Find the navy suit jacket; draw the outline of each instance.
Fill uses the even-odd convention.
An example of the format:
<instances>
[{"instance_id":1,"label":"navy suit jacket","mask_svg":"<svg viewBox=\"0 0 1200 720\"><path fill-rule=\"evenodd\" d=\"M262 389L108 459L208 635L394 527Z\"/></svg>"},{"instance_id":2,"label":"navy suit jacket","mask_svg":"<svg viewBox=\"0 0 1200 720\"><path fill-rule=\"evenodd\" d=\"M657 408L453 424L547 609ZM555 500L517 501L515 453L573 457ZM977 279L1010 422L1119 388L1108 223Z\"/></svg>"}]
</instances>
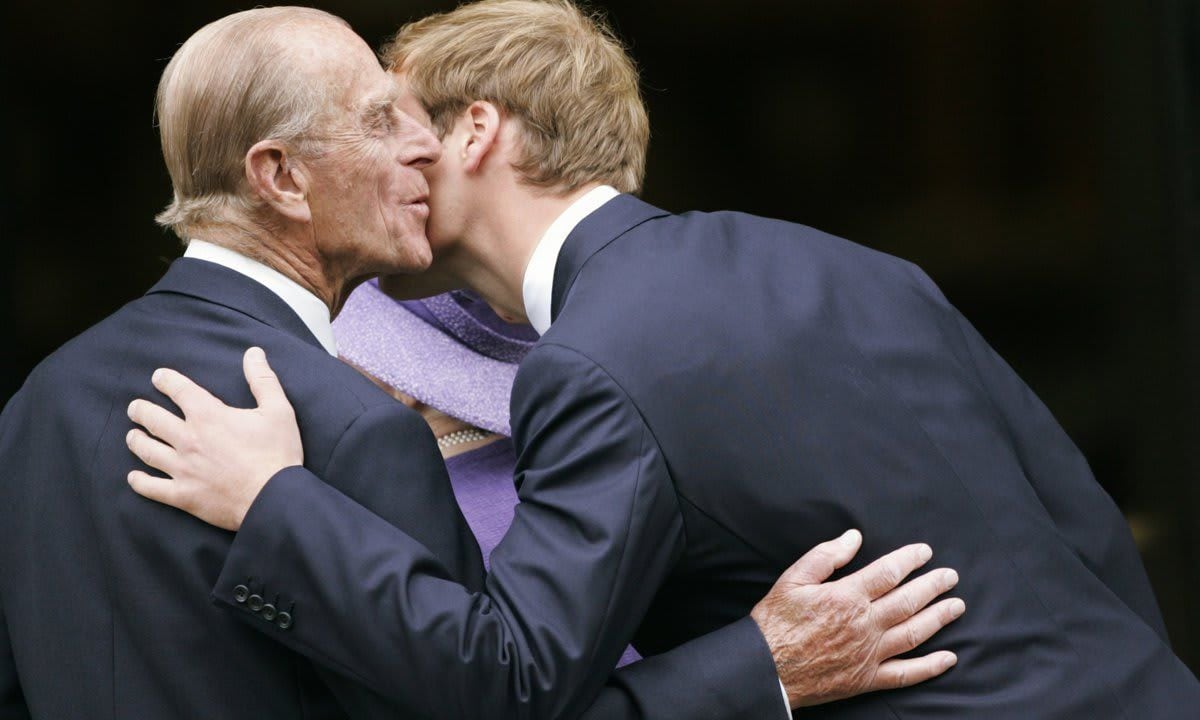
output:
<instances>
[{"instance_id":1,"label":"navy suit jacket","mask_svg":"<svg viewBox=\"0 0 1200 720\"><path fill-rule=\"evenodd\" d=\"M272 584L322 619L281 639L316 659L336 664L388 696L419 705L434 695L466 698L444 717L487 717L471 707L522 708L529 717L576 714L587 703L628 641L650 656L713 631L750 666L760 657L745 615L787 565L810 547L855 526L865 531L866 543L850 570L904 543L929 542L939 564L959 569L967 614L924 647L958 652L958 667L929 683L805 710L804 716L840 718L1190 717L1200 705L1200 685L1169 648L1163 623L1127 525L1051 414L916 266L801 226L734 213L672 215L622 195L586 218L569 236L556 263L551 328L522 363L511 400L520 502L512 528L495 552L483 595L428 574L429 552L300 469L274 477L249 513L218 582L217 596L236 611L232 589L241 576L272 572ZM651 687L635 675L617 680L633 706L666 696L673 701L656 719L705 704L711 717L771 718L765 687L774 675L762 664L759 674L708 675Z\"/></svg>"},{"instance_id":2,"label":"navy suit jacket","mask_svg":"<svg viewBox=\"0 0 1200 720\"><path fill-rule=\"evenodd\" d=\"M300 421L307 465L372 511L419 537L447 569L470 585L483 580L480 559L448 485L442 460L423 420L325 352L292 310L265 287L232 271L204 261L181 258L147 295L129 304L54 353L36 368L0 418L0 718L181 719L395 717L395 711L359 684L322 670L320 679L311 664L215 608L207 599L234 536L132 493L125 478L136 465L123 440L132 426L125 408L137 396L168 403L150 384L151 373L158 367L173 367L198 380L229 404L254 405L239 369L243 352L251 345L262 346L285 382ZM278 603L274 625L315 621L275 598L275 590L257 579L243 578L265 604Z\"/></svg>"},{"instance_id":3,"label":"navy suit jacket","mask_svg":"<svg viewBox=\"0 0 1200 720\"><path fill-rule=\"evenodd\" d=\"M284 384L299 419L307 467L380 520L419 540L431 558L421 571L479 590L484 568L477 545L456 504L439 451L424 420L325 351L290 308L269 290L240 274L206 261L179 259L151 291L61 348L37 367L0 417L0 720L27 718L237 719L423 717L388 702L346 674L319 669L207 601L234 535L132 493L125 480L136 461L125 446L127 404L138 396L172 407L149 383L155 368L172 367L190 376L226 402L245 408L254 404L240 370L242 353L253 344L263 347ZM250 624L283 635L323 625L323 619L289 597L264 574L238 577L248 604L259 607ZM626 703L619 690L609 690L594 713ZM341 595L364 592L342 577L332 589Z\"/></svg>"}]
</instances>

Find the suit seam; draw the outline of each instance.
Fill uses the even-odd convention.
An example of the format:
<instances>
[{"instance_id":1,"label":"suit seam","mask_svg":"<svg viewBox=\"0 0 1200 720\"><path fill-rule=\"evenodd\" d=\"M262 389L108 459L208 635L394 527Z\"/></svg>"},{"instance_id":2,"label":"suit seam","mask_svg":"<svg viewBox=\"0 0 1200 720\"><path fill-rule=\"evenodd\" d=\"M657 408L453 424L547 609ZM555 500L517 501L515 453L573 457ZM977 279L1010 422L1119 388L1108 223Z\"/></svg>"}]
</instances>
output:
<instances>
[{"instance_id":1,"label":"suit seam","mask_svg":"<svg viewBox=\"0 0 1200 720\"><path fill-rule=\"evenodd\" d=\"M89 495L95 495L95 469L96 459L99 454L102 442L112 423L114 413L117 406L117 398L113 396L104 424L95 440L88 464L88 483ZM109 614L110 634L110 694L112 713L111 717L117 717L117 693L116 672L117 662L116 658L117 646L115 631L115 613L110 610ZM92 530L99 538L98 525L93 508L94 504L89 506L87 515L92 526ZM126 371L122 362L113 379L113 387L119 387ZM109 573L105 573L104 586L111 603L113 592L111 584L112 580ZM102 543L98 543L98 552L108 555ZM131 459L131 469L133 464Z\"/></svg>"},{"instance_id":2,"label":"suit seam","mask_svg":"<svg viewBox=\"0 0 1200 720\"><path fill-rule=\"evenodd\" d=\"M678 497L678 491L661 447L637 404L617 379L602 366L584 353L558 343L551 342L543 345L557 347L583 358L604 375L619 391L635 412L640 422L641 428L638 450L637 477L624 529L621 553L616 570L616 577L621 577L628 555L630 532L635 514L632 510L638 505L638 497L644 475L645 462L641 459L646 449L647 437L653 442L658 455L663 461L664 469L671 483L672 495L675 499L675 509L680 522L682 544L677 556L671 564L673 569L686 553L687 542L686 525ZM613 582L606 601L602 627L608 627L612 612L613 598L616 592L617 583ZM589 659L589 665L594 664L600 643L594 643ZM661 588L661 584L655 590L655 595ZM639 626L645 618L638 620ZM663 578L670 576L668 571Z\"/></svg>"},{"instance_id":3,"label":"suit seam","mask_svg":"<svg viewBox=\"0 0 1200 720\"><path fill-rule=\"evenodd\" d=\"M776 561L772 559L756 546L748 541L732 528L712 515L695 501L684 493L680 492L679 495L684 501L706 519L716 525L743 544L746 548L750 550L769 566L776 566Z\"/></svg>"},{"instance_id":4,"label":"suit seam","mask_svg":"<svg viewBox=\"0 0 1200 720\"><path fill-rule=\"evenodd\" d=\"M583 260L566 281L567 285L563 289L560 301L559 315L565 307L569 294L579 276L587 265L598 255L615 242L645 223L672 215L668 212L662 210L660 214L652 215L630 226L607 241L597 248ZM583 354L578 354L590 360L596 365L595 361Z\"/></svg>"},{"instance_id":5,"label":"suit seam","mask_svg":"<svg viewBox=\"0 0 1200 720\"><path fill-rule=\"evenodd\" d=\"M622 544L621 555L616 570L616 577L621 577L626 564L628 553L630 532L633 522L634 514L633 510L637 504L638 492L641 486L644 473L641 457L645 449L647 429L643 421L639 441L639 457L637 478L631 500L631 510L628 515L623 533L625 540ZM612 582L605 605L603 628L609 626L609 620L612 614L613 599L618 583ZM589 665L594 664L599 647L599 642L593 644L589 660Z\"/></svg>"},{"instance_id":6,"label":"suit seam","mask_svg":"<svg viewBox=\"0 0 1200 720\"><path fill-rule=\"evenodd\" d=\"M368 407L364 406L362 411L352 418L339 433L337 441L333 446L324 462L320 468L313 467L313 474L316 475L324 474L330 464L337 455L347 437L356 424L383 408L389 410L394 409L385 404L381 404Z\"/></svg>"},{"instance_id":7,"label":"suit seam","mask_svg":"<svg viewBox=\"0 0 1200 720\"><path fill-rule=\"evenodd\" d=\"M300 663L304 661L300 655L296 653L288 653L291 661L293 679L295 686L297 704L301 720L308 720L311 716L308 705L305 701L300 670Z\"/></svg>"},{"instance_id":8,"label":"suit seam","mask_svg":"<svg viewBox=\"0 0 1200 720\"><path fill-rule=\"evenodd\" d=\"M643 426L653 439L660 455L663 459L676 496L698 511L704 517L720 527L742 543L770 565L775 567L776 563L754 544L750 543L738 533L714 517L694 500L681 490L670 468L669 460L648 421L638 404L618 380L599 363L584 352L555 341L541 343L540 346L555 346L576 354L586 359L607 376L628 400L637 412ZM680 507L680 516L684 534L684 546L688 545L686 516Z\"/></svg>"},{"instance_id":9,"label":"suit seam","mask_svg":"<svg viewBox=\"0 0 1200 720\"><path fill-rule=\"evenodd\" d=\"M301 636L294 636L293 644L307 650L311 657L316 658L319 663L342 673L365 687L372 687L368 680L348 666L329 656L319 648L307 642ZM250 615L248 610L231 604L219 596L214 596L216 601L249 619ZM267 636L287 647L287 643L271 635Z\"/></svg>"},{"instance_id":10,"label":"suit seam","mask_svg":"<svg viewBox=\"0 0 1200 720\"><path fill-rule=\"evenodd\" d=\"M291 337L306 345L312 345L304 339L285 329L272 324L237 308L232 307L203 298L170 291L160 291L161 294L169 294L196 300L237 313L260 325L279 332L287 337ZM360 407L360 410L364 411L383 403L368 405L362 398L360 393L339 378L334 378L339 388L351 395ZM128 308L144 315L157 317L162 314L142 306L135 301L129 304ZM338 358L331 356L336 362L343 362ZM314 348L319 350L323 353L327 354L323 348Z\"/></svg>"},{"instance_id":11,"label":"suit seam","mask_svg":"<svg viewBox=\"0 0 1200 720\"><path fill-rule=\"evenodd\" d=\"M924 425L917 417L904 399L888 389L887 392L906 412L927 442L940 459L942 463L954 477L969 499L972 505L984 520L993 539L998 537L993 524L986 519L990 516L981 508L975 495L968 487L955 467L946 456L941 447L930 435ZM1056 614L1047 607L1044 601L1022 567L1015 562L1010 553L1004 553L1005 560L1022 579L1029 588L1029 594L1034 598L1051 619L1057 621ZM850 349L866 367L874 367L852 343L846 342L846 347ZM1122 717L1128 718L1125 708L1110 687L1106 683L1105 687L1116 702ZM1076 658L1082 661L1083 657L1073 643L1067 642Z\"/></svg>"},{"instance_id":12,"label":"suit seam","mask_svg":"<svg viewBox=\"0 0 1200 720\"><path fill-rule=\"evenodd\" d=\"M293 636L294 644L307 650L309 656L315 659L320 664L340 672L365 687L372 687L367 679L352 668L342 663L304 639L303 635ZM385 402L366 408L347 423L340 433L337 441L320 467L315 464L310 468L304 467L309 472L321 482L320 475L324 474L354 426L361 421L381 408L392 409ZM245 609L231 604L219 595L212 595L215 600L233 610L246 613ZM332 694L333 689L326 686Z\"/></svg>"},{"instance_id":13,"label":"suit seam","mask_svg":"<svg viewBox=\"0 0 1200 720\"><path fill-rule=\"evenodd\" d=\"M673 493L678 497L683 496L680 492L669 463L668 458L643 412L633 397L610 372L594 359L585 353L579 350L555 341L539 343L539 347L556 347L569 352L583 358L606 376L621 393L636 413L642 425L643 433L647 433L653 441L659 455L663 460L667 476L671 483ZM676 502L677 510L680 516L684 547L688 546L687 529L682 510Z\"/></svg>"},{"instance_id":14,"label":"suit seam","mask_svg":"<svg viewBox=\"0 0 1200 720\"><path fill-rule=\"evenodd\" d=\"M163 289L148 293L137 300L131 301L127 306L145 315L159 315L161 314L143 306L137 301L159 294L185 298L205 303L209 305L226 309L248 318L264 326L283 332L301 341L311 345L306 339L268 322L238 307L231 306L207 297L202 296L176 289L172 290ZM305 327L317 349L326 352L324 348L312 332ZM303 320L287 302L283 301L288 310L303 324Z\"/></svg>"}]
</instances>

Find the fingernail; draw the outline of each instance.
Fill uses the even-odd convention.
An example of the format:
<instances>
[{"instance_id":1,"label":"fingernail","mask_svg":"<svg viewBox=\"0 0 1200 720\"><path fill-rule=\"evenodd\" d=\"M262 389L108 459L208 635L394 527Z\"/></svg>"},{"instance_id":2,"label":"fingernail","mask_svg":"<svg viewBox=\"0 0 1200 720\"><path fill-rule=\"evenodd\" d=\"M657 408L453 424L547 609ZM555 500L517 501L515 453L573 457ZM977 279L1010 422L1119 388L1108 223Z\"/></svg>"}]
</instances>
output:
<instances>
[{"instance_id":1,"label":"fingernail","mask_svg":"<svg viewBox=\"0 0 1200 720\"><path fill-rule=\"evenodd\" d=\"M152 375L152 382L157 383L161 380L164 372L162 369L156 369Z\"/></svg>"},{"instance_id":2,"label":"fingernail","mask_svg":"<svg viewBox=\"0 0 1200 720\"><path fill-rule=\"evenodd\" d=\"M961 616L965 611L965 602L960 599L957 599L953 602L952 602L949 609L952 617L957 618Z\"/></svg>"},{"instance_id":3,"label":"fingernail","mask_svg":"<svg viewBox=\"0 0 1200 720\"><path fill-rule=\"evenodd\" d=\"M131 446L133 441L134 434L134 430L127 431L126 438L125 438L127 446Z\"/></svg>"},{"instance_id":4,"label":"fingernail","mask_svg":"<svg viewBox=\"0 0 1200 720\"><path fill-rule=\"evenodd\" d=\"M853 547L857 545L860 539L860 533L855 529L850 529L841 536L840 540L846 547Z\"/></svg>"},{"instance_id":5,"label":"fingernail","mask_svg":"<svg viewBox=\"0 0 1200 720\"><path fill-rule=\"evenodd\" d=\"M255 346L248 349L247 353L250 358L254 360L265 360L265 352L260 348Z\"/></svg>"},{"instance_id":6,"label":"fingernail","mask_svg":"<svg viewBox=\"0 0 1200 720\"><path fill-rule=\"evenodd\" d=\"M944 575L944 583L947 589L956 586L959 580L959 575L954 569L948 569Z\"/></svg>"},{"instance_id":7,"label":"fingernail","mask_svg":"<svg viewBox=\"0 0 1200 720\"><path fill-rule=\"evenodd\" d=\"M953 666L957 663L957 656L951 653L944 657L942 662L943 668L947 669Z\"/></svg>"},{"instance_id":8,"label":"fingernail","mask_svg":"<svg viewBox=\"0 0 1200 720\"><path fill-rule=\"evenodd\" d=\"M127 416L132 418L134 413L134 408L137 401L133 400L127 407Z\"/></svg>"},{"instance_id":9,"label":"fingernail","mask_svg":"<svg viewBox=\"0 0 1200 720\"><path fill-rule=\"evenodd\" d=\"M932 557L933 553L932 549L930 546L922 544L918 550L918 556L922 562L927 561Z\"/></svg>"}]
</instances>

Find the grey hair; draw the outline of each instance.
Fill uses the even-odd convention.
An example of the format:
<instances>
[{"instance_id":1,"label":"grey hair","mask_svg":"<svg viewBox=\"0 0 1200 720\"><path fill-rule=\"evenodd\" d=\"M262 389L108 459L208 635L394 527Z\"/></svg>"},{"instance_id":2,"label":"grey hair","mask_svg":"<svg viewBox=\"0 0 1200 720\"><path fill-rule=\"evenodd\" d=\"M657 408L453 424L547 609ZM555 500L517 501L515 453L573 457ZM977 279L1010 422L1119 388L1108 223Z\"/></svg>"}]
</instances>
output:
<instances>
[{"instance_id":1,"label":"grey hair","mask_svg":"<svg viewBox=\"0 0 1200 720\"><path fill-rule=\"evenodd\" d=\"M160 79L156 100L156 115L163 155L173 186L173 201L155 220L186 241L195 229L218 223L238 223L255 218L262 203L252 195L245 177L245 155L252 145L267 139L281 140L302 155L313 148L307 139L324 119L330 89L304 72L302 59L289 47L288 32L300 24L348 24L340 18L320 10L300 7L271 7L235 13L208 24L190 37L173 56Z\"/></svg>"}]
</instances>

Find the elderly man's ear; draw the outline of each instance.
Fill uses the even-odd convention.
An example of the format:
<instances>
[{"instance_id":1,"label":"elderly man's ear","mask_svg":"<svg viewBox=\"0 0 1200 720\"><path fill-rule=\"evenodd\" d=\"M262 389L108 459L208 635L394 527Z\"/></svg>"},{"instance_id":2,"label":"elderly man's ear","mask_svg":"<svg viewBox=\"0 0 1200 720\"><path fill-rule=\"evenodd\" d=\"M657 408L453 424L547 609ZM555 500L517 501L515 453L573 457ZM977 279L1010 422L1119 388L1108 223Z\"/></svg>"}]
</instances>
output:
<instances>
[{"instance_id":1,"label":"elderly man's ear","mask_svg":"<svg viewBox=\"0 0 1200 720\"><path fill-rule=\"evenodd\" d=\"M258 143L251 147L245 156L245 172L252 191L279 214L292 221L306 223L311 221L311 213L308 202L309 179L304 168L290 159L285 147L277 141L267 140Z\"/></svg>"}]
</instances>

